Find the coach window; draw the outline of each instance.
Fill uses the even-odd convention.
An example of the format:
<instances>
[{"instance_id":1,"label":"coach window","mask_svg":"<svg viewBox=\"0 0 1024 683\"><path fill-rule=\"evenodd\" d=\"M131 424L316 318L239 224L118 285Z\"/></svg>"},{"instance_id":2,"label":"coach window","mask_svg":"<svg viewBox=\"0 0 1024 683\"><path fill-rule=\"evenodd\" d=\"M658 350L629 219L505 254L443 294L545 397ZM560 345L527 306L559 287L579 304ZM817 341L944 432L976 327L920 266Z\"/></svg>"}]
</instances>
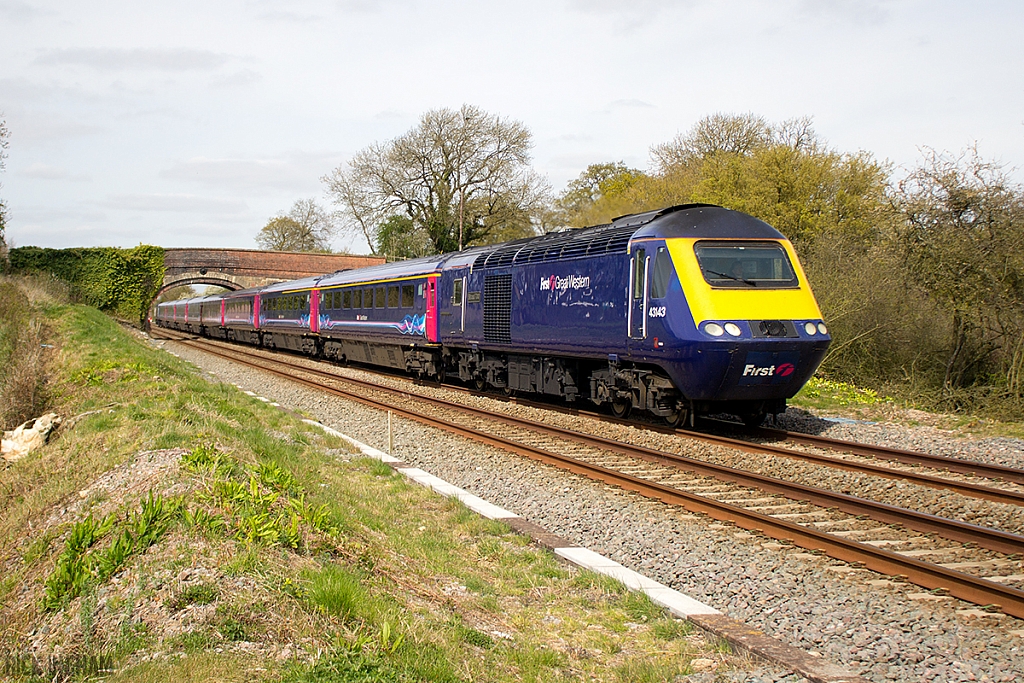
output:
<instances>
[{"instance_id":1,"label":"coach window","mask_svg":"<svg viewBox=\"0 0 1024 683\"><path fill-rule=\"evenodd\" d=\"M672 266L670 257L665 247L659 247L655 260L651 282L651 290L650 294L652 298L659 299L666 296L671 276L671 272Z\"/></svg>"},{"instance_id":2,"label":"coach window","mask_svg":"<svg viewBox=\"0 0 1024 683\"><path fill-rule=\"evenodd\" d=\"M464 278L456 278L453 283L453 290L451 302L453 306L461 306L462 304Z\"/></svg>"},{"instance_id":3,"label":"coach window","mask_svg":"<svg viewBox=\"0 0 1024 683\"><path fill-rule=\"evenodd\" d=\"M370 288L366 288L362 290L362 298L361 307L365 309L372 308L372 302L373 290Z\"/></svg>"},{"instance_id":4,"label":"coach window","mask_svg":"<svg viewBox=\"0 0 1024 683\"><path fill-rule=\"evenodd\" d=\"M401 306L404 308L409 308L414 306L414 294L415 290L413 285L403 285L401 291Z\"/></svg>"},{"instance_id":5,"label":"coach window","mask_svg":"<svg viewBox=\"0 0 1024 683\"><path fill-rule=\"evenodd\" d=\"M385 308L386 296L386 287L377 287L375 291L374 308Z\"/></svg>"},{"instance_id":6,"label":"coach window","mask_svg":"<svg viewBox=\"0 0 1024 683\"><path fill-rule=\"evenodd\" d=\"M352 306L352 299L350 290L346 290L341 293L341 308L346 309L350 309Z\"/></svg>"},{"instance_id":7,"label":"coach window","mask_svg":"<svg viewBox=\"0 0 1024 683\"><path fill-rule=\"evenodd\" d=\"M633 273L634 277L633 288L633 299L636 300L643 298L644 291L645 269L645 264L646 254L644 249L638 249L635 253L635 257Z\"/></svg>"},{"instance_id":8,"label":"coach window","mask_svg":"<svg viewBox=\"0 0 1024 683\"><path fill-rule=\"evenodd\" d=\"M387 302L388 308L398 308L399 304L399 286L389 286L387 289Z\"/></svg>"}]
</instances>

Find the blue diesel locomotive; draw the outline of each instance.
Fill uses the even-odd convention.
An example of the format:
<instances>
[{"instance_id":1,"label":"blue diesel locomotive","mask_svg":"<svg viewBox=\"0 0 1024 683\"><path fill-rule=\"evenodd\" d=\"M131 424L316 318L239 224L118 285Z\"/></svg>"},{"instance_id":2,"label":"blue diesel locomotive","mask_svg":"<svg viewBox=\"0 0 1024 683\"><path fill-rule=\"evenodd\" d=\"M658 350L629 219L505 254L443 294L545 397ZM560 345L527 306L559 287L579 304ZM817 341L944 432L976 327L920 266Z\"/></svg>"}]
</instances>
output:
<instances>
[{"instance_id":1,"label":"blue diesel locomotive","mask_svg":"<svg viewBox=\"0 0 1024 683\"><path fill-rule=\"evenodd\" d=\"M158 305L156 323L201 334L298 351L309 355L396 368L439 380L452 375L479 388L544 394L606 406L617 416L641 409L677 426L696 414L724 412L738 415L750 424L760 423L768 413L784 412L786 403L812 375L828 348L830 337L791 244L776 229L748 215L713 205L690 204L618 218L609 224L334 274L245 291Z\"/></svg>"}]
</instances>

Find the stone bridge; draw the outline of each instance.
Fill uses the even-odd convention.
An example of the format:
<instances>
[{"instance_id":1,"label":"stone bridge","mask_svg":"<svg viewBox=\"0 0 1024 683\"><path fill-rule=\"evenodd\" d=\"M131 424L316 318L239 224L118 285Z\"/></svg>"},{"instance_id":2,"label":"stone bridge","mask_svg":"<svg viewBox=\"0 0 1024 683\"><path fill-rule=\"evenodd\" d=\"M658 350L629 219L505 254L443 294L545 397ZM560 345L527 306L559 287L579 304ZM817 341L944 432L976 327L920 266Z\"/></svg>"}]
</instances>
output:
<instances>
[{"instance_id":1,"label":"stone bridge","mask_svg":"<svg viewBox=\"0 0 1024 683\"><path fill-rule=\"evenodd\" d=\"M200 284L213 285L235 290L265 285L276 282L381 264L386 261L383 257L297 252L282 252L236 249L169 248L165 250L165 278L157 297L173 287Z\"/></svg>"}]
</instances>

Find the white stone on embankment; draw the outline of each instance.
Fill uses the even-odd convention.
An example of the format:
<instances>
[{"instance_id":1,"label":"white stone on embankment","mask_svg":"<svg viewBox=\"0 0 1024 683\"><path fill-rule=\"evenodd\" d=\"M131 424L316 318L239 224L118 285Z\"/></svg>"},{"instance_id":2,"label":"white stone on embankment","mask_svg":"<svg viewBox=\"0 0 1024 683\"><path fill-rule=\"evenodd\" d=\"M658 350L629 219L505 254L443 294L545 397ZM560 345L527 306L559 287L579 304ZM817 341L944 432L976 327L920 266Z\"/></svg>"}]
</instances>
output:
<instances>
[{"instance_id":1,"label":"white stone on embankment","mask_svg":"<svg viewBox=\"0 0 1024 683\"><path fill-rule=\"evenodd\" d=\"M12 431L4 431L0 453L6 462L15 462L45 444L50 434L61 423L61 418L55 413L48 413L38 418L27 421Z\"/></svg>"}]
</instances>

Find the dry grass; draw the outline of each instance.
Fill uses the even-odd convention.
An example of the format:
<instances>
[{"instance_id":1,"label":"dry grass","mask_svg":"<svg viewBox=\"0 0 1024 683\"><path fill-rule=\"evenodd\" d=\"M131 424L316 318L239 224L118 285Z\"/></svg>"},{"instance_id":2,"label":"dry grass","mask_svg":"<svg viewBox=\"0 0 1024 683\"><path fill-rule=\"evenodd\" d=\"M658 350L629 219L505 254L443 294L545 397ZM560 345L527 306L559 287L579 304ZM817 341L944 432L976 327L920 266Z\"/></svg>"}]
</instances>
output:
<instances>
[{"instance_id":1,"label":"dry grass","mask_svg":"<svg viewBox=\"0 0 1024 683\"><path fill-rule=\"evenodd\" d=\"M6 279L0 282L0 427L8 430L43 413L47 407L48 399L46 388L46 360L49 355L42 315L32 304L24 289L13 281Z\"/></svg>"}]
</instances>

